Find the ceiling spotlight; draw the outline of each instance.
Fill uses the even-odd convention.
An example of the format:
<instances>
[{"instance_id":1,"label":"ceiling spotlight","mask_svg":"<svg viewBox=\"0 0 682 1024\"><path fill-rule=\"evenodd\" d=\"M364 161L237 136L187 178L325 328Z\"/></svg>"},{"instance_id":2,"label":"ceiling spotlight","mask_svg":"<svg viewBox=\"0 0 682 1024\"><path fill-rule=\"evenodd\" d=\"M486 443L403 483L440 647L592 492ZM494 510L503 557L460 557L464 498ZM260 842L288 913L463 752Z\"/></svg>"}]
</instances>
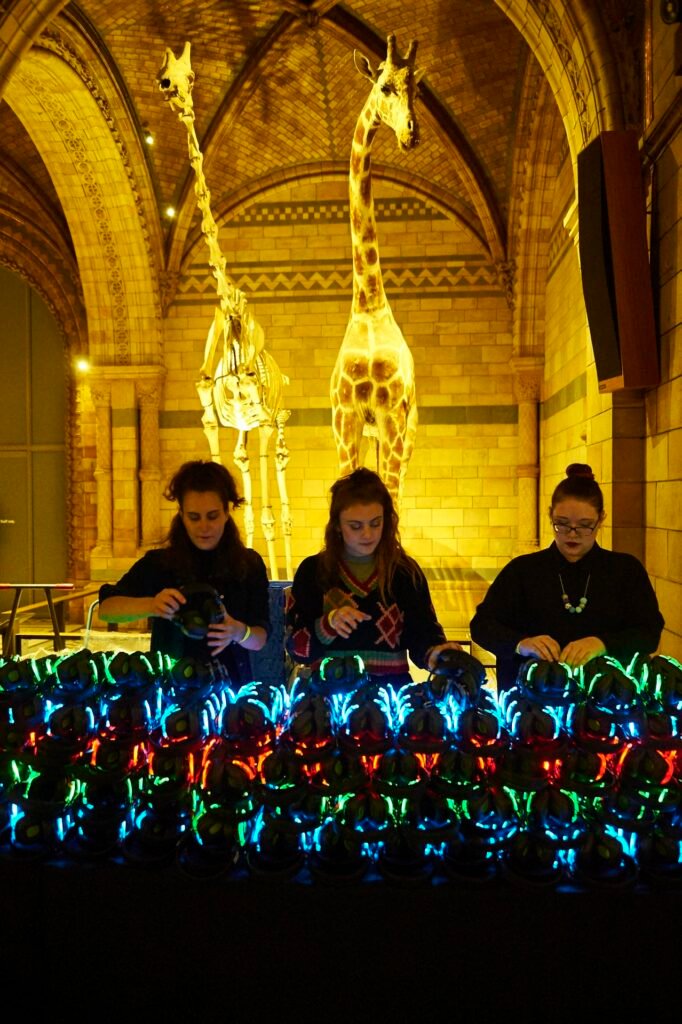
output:
<instances>
[{"instance_id":1,"label":"ceiling spotlight","mask_svg":"<svg viewBox=\"0 0 682 1024\"><path fill-rule=\"evenodd\" d=\"M145 125L143 128L143 138L146 145L150 146L154 145L154 135L151 130Z\"/></svg>"},{"instance_id":2,"label":"ceiling spotlight","mask_svg":"<svg viewBox=\"0 0 682 1024\"><path fill-rule=\"evenodd\" d=\"M682 2L679 0L661 0L660 9L661 18L665 24L674 24L682 21Z\"/></svg>"},{"instance_id":3,"label":"ceiling spotlight","mask_svg":"<svg viewBox=\"0 0 682 1024\"><path fill-rule=\"evenodd\" d=\"M81 373L85 373L89 372L90 368L90 363L85 357L81 357L76 360L76 369Z\"/></svg>"},{"instance_id":4,"label":"ceiling spotlight","mask_svg":"<svg viewBox=\"0 0 682 1024\"><path fill-rule=\"evenodd\" d=\"M172 205L168 205L165 210L165 216L169 219L174 219L176 215L176 209Z\"/></svg>"}]
</instances>

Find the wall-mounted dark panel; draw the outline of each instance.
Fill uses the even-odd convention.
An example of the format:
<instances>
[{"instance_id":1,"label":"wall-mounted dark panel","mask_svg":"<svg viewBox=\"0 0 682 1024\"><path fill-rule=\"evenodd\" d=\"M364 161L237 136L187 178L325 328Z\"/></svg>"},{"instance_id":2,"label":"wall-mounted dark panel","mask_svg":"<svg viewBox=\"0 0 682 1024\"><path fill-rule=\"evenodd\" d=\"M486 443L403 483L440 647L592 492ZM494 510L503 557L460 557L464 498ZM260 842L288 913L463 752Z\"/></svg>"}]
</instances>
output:
<instances>
[{"instance_id":1,"label":"wall-mounted dark panel","mask_svg":"<svg viewBox=\"0 0 682 1024\"><path fill-rule=\"evenodd\" d=\"M582 282L600 389L605 391L656 386L660 381L651 277L648 256L645 204L640 160L635 132L602 132L578 155L579 217L579 236Z\"/></svg>"}]
</instances>

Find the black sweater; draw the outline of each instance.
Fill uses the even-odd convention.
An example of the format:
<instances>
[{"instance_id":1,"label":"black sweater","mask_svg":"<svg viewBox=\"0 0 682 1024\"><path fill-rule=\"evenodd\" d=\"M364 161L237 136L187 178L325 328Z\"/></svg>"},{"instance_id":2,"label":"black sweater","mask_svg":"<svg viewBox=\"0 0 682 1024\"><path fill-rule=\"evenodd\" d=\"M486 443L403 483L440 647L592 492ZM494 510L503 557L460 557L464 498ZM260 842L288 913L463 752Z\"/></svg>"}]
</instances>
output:
<instances>
[{"instance_id":1,"label":"black sweater","mask_svg":"<svg viewBox=\"0 0 682 1024\"><path fill-rule=\"evenodd\" d=\"M549 635L563 648L568 642L588 636L598 636L611 655L626 663L636 652L651 653L657 648L664 622L659 610L655 594L644 567L633 555L602 550L597 544L578 562L568 562L553 543L548 549L514 558L497 576L471 622L472 640L497 656L498 686L504 688L513 684L521 659L514 651L519 641L532 636ZM572 614L564 608L560 574L571 605L577 606L587 587L587 604L581 614Z\"/></svg>"},{"instance_id":2,"label":"black sweater","mask_svg":"<svg viewBox=\"0 0 682 1024\"><path fill-rule=\"evenodd\" d=\"M206 583L215 587L221 595L228 614L252 627L258 625L270 631L267 573L262 558L254 550L246 549L246 573L243 579L231 574L216 575L214 571L214 552L196 550L191 571L184 575L174 568L167 547L149 551L131 567L115 585L106 584L101 587L99 595L100 603L114 596L137 597L152 597L165 588L176 588L189 583ZM225 665L233 682L242 684L251 681L249 653L236 644L230 645L217 655L213 655L205 640L187 638L174 622L155 616L152 620L151 649L160 651L175 658L192 657L205 662L215 658Z\"/></svg>"}]
</instances>

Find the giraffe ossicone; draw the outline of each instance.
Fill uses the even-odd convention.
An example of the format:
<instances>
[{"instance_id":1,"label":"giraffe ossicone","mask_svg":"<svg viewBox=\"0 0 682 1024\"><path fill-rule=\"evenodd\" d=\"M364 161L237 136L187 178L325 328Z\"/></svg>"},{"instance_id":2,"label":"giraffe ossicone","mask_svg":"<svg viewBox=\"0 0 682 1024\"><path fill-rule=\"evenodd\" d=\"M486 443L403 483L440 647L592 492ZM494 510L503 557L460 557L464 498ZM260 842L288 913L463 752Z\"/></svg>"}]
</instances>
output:
<instances>
[{"instance_id":1,"label":"giraffe ossicone","mask_svg":"<svg viewBox=\"0 0 682 1024\"><path fill-rule=\"evenodd\" d=\"M382 122L392 129L402 150L409 150L419 142L418 124L414 110L415 93L420 76L415 70L417 42L412 40L404 57L399 54L394 35L388 35L386 59L375 69L357 50L353 55L357 70L372 83L372 89L356 123L351 150L349 181L350 217L353 264L353 299L350 317L330 383L332 423L341 475L345 475L359 467L362 435L375 439L377 454L377 471L398 504L416 435L417 414L413 355L394 317L384 289L373 203L371 152L375 135Z\"/></svg>"},{"instance_id":2,"label":"giraffe ossicone","mask_svg":"<svg viewBox=\"0 0 682 1024\"><path fill-rule=\"evenodd\" d=\"M261 524L266 541L271 578L275 580L279 577L275 548L275 520L269 496L269 468L271 439L276 434L274 457L275 471L280 499L280 518L284 541L287 579L293 579L291 544L292 525L285 472L290 457L283 430L291 412L282 407L283 389L289 381L265 347L264 331L248 308L246 297L229 279L226 272L226 261L219 244L218 229L210 208L210 195L203 170L203 155L196 135L192 93L195 77L190 60L191 45L187 41L178 59L171 49L166 49L162 67L157 77L160 90L187 129L189 158L196 177L195 196L201 216L201 231L207 246L219 301L207 338L196 387L203 410L202 423L213 461L220 462L219 426L236 429L238 436L232 459L242 475L244 499L244 523L248 547L253 544L254 524L250 462L247 445L248 432L258 430L261 491Z\"/></svg>"}]
</instances>

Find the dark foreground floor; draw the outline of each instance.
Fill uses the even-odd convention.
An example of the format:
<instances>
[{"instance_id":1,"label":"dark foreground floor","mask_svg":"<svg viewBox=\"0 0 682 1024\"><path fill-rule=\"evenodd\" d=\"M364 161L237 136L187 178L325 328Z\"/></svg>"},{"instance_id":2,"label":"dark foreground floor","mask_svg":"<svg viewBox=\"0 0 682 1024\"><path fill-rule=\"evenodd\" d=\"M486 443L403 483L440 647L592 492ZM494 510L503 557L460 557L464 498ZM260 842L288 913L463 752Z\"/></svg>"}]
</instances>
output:
<instances>
[{"instance_id":1,"label":"dark foreground floor","mask_svg":"<svg viewBox=\"0 0 682 1024\"><path fill-rule=\"evenodd\" d=\"M656 1007L678 1005L682 895L677 890L547 891L500 879L485 885L449 883L399 886L380 879L338 886L287 880L265 881L244 877L195 880L174 867L148 868L112 863L90 866L17 862L0 860L2 919L0 961L3 991L34 1011L40 1006L75 1019L168 1020L222 1018L233 1021L458 1020L464 1013L473 1020L522 1020L663 1019Z\"/></svg>"}]
</instances>

